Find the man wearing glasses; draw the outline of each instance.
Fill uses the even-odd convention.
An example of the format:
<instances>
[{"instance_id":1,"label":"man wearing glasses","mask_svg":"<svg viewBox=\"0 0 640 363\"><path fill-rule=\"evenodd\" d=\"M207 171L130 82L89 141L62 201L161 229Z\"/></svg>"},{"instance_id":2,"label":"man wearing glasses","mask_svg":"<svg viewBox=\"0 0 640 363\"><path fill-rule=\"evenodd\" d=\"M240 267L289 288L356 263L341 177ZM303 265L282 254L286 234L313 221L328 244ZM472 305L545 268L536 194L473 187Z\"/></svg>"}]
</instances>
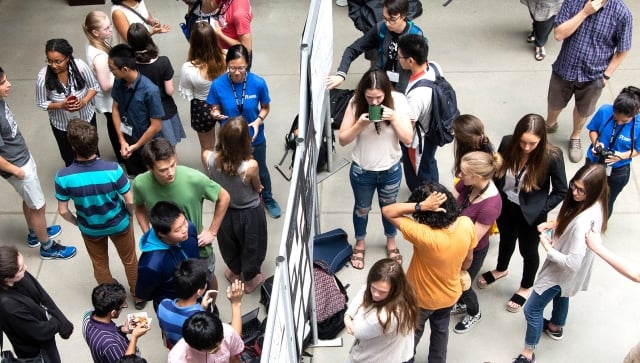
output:
<instances>
[{"instance_id":1,"label":"man wearing glasses","mask_svg":"<svg viewBox=\"0 0 640 363\"><path fill-rule=\"evenodd\" d=\"M90 349L94 363L113 363L125 355L140 354L137 345L138 339L150 330L149 324L139 324L132 328L126 321L124 325L117 326L112 320L119 317L123 310L127 309L125 288L117 282L108 284L103 283L93 289L92 294L93 311L88 311L83 318L83 335ZM126 334L130 334L131 338L127 339Z\"/></svg>"},{"instance_id":2,"label":"man wearing glasses","mask_svg":"<svg viewBox=\"0 0 640 363\"><path fill-rule=\"evenodd\" d=\"M345 49L336 75L328 77L326 86L330 89L339 87L344 81L350 66L353 61L363 53L377 49L378 56L374 67L386 71L390 80L398 92L404 93L411 73L409 70L403 70L399 62L397 47L398 41L401 36L407 34L414 34L423 35L422 30L415 24L407 18L409 7L408 0L384 0L382 7L382 19L375 27L371 27L365 34Z\"/></svg>"}]
</instances>

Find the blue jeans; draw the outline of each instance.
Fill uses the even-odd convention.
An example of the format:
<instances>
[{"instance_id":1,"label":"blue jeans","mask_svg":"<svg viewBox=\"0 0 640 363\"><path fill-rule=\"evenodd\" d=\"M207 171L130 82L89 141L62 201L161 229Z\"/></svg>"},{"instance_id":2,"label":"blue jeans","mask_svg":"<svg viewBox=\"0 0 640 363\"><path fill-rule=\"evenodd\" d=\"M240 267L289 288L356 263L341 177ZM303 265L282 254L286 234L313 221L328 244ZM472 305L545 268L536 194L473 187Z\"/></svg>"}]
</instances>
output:
<instances>
[{"instance_id":1,"label":"blue jeans","mask_svg":"<svg viewBox=\"0 0 640 363\"><path fill-rule=\"evenodd\" d=\"M427 320L429 320L430 326L430 338L428 360L429 363L446 363L447 348L448 342L449 329L451 306L445 308L434 310L420 309L419 319L419 323L414 333L414 355L415 357L416 348L424 332L424 328ZM408 362L414 362L413 358Z\"/></svg>"},{"instance_id":2,"label":"blue jeans","mask_svg":"<svg viewBox=\"0 0 640 363\"><path fill-rule=\"evenodd\" d=\"M269 201L273 199L271 182L270 175L267 164L266 159L266 142L253 147L253 157L258 164L259 168L259 175L260 181L263 187L262 194L261 192L262 197L265 202Z\"/></svg>"},{"instance_id":3,"label":"blue jeans","mask_svg":"<svg viewBox=\"0 0 640 363\"><path fill-rule=\"evenodd\" d=\"M626 165L621 167L612 169L611 174L607 178L607 182L610 189L610 193L608 203L608 217L612 216L613 205L616 199L619 194L629 181L630 177L630 165Z\"/></svg>"},{"instance_id":4,"label":"blue jeans","mask_svg":"<svg viewBox=\"0 0 640 363\"><path fill-rule=\"evenodd\" d=\"M353 212L353 221L356 240L364 240L366 236L366 230L374 192L377 190L378 194L378 200L380 208L392 204L396 202L402 176L402 170L400 161L387 170L381 171L369 171L362 169L357 163L352 162L350 170L350 181L354 196L355 202ZM394 238L397 232L395 226L381 215L385 236Z\"/></svg>"},{"instance_id":5,"label":"blue jeans","mask_svg":"<svg viewBox=\"0 0 640 363\"><path fill-rule=\"evenodd\" d=\"M530 349L535 349L540 340L543 328L543 313L546 306L553 300L553 307L550 322L561 327L565 326L569 307L569 297L561 297L561 289L559 285L556 285L539 294L533 290L524 307L524 314L527 321L527 326L525 338L525 348Z\"/></svg>"}]
</instances>

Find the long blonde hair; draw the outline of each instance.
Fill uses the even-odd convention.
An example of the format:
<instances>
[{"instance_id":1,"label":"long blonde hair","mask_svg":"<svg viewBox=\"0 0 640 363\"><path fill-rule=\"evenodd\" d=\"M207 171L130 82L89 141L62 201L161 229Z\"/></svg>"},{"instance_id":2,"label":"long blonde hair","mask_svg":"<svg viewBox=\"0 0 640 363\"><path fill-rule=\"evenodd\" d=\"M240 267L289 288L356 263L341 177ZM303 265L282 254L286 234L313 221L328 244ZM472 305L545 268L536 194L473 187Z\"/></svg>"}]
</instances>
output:
<instances>
[{"instance_id":1,"label":"long blonde hair","mask_svg":"<svg viewBox=\"0 0 640 363\"><path fill-rule=\"evenodd\" d=\"M89 42L89 44L96 48L108 53L111 48L109 44L102 40L94 36L92 32L94 30L98 30L103 22L106 20L108 23L109 19L107 14L101 11L90 11L87 15L83 24L82 23L82 28Z\"/></svg>"}]
</instances>

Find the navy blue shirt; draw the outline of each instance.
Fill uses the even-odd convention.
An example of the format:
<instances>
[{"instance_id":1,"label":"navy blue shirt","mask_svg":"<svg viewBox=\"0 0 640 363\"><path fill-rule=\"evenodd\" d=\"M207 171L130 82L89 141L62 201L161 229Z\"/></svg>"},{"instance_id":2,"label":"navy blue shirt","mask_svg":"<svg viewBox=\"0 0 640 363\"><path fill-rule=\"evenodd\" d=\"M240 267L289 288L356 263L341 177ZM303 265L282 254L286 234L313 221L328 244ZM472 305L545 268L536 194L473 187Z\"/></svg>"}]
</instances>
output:
<instances>
[{"instance_id":1,"label":"navy blue shirt","mask_svg":"<svg viewBox=\"0 0 640 363\"><path fill-rule=\"evenodd\" d=\"M136 140L140 138L149 127L151 118L160 119L164 118L164 112L159 89L152 81L140 73L138 73L138 77L129 88L124 79L115 79L111 93L112 99L118 103L118 110L121 117L123 123L126 115L126 123L133 128L133 132L131 136Z\"/></svg>"}]
</instances>

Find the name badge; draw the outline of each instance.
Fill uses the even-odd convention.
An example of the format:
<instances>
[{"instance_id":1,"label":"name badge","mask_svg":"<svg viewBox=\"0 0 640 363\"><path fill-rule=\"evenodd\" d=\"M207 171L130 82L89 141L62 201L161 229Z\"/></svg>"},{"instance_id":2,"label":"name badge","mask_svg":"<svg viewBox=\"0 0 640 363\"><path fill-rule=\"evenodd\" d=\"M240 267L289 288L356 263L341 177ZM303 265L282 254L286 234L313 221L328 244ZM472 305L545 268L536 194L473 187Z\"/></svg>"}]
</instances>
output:
<instances>
[{"instance_id":1,"label":"name badge","mask_svg":"<svg viewBox=\"0 0 640 363\"><path fill-rule=\"evenodd\" d=\"M120 126L120 131L125 134L129 136L132 136L133 130L131 126L126 123L126 118L123 118L121 123Z\"/></svg>"},{"instance_id":2,"label":"name badge","mask_svg":"<svg viewBox=\"0 0 640 363\"><path fill-rule=\"evenodd\" d=\"M390 71L386 71L387 75L389 79L392 83L398 83L399 81L399 73L397 72Z\"/></svg>"}]
</instances>

